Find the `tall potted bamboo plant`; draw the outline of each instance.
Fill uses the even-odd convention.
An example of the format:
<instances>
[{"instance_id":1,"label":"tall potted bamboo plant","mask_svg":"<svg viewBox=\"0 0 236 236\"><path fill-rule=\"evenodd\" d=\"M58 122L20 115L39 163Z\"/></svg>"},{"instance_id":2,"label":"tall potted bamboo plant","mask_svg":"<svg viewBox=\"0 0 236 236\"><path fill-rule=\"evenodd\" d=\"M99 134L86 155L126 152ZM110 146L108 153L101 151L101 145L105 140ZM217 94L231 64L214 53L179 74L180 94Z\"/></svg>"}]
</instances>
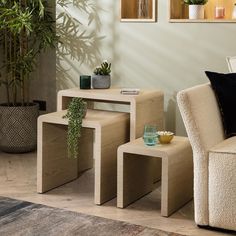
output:
<instances>
[{"instance_id":1,"label":"tall potted bamboo plant","mask_svg":"<svg viewBox=\"0 0 236 236\"><path fill-rule=\"evenodd\" d=\"M37 63L38 55L44 50L54 46L57 39L54 28L54 23L53 15L47 0L0 0L0 60L0 81L1 89L5 89L6 97L5 103L0 104L0 150L8 152L17 153L32 151L36 148L36 136L38 109L37 105L30 102L30 82L31 74L37 67Z\"/></svg>"}]
</instances>

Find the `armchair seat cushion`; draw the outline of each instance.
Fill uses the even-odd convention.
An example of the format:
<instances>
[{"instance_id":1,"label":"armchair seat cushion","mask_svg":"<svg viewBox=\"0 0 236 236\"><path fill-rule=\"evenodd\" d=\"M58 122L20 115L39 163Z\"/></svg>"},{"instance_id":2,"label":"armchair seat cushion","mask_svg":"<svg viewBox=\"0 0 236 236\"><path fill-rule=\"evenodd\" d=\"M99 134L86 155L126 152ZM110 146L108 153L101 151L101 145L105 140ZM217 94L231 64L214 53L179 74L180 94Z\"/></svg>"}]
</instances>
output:
<instances>
[{"instance_id":1,"label":"armchair seat cushion","mask_svg":"<svg viewBox=\"0 0 236 236\"><path fill-rule=\"evenodd\" d=\"M209 225L215 227L223 228L227 229L236 230L236 137L232 137L227 139L213 147L209 152L209 186L208 184L209 192Z\"/></svg>"},{"instance_id":2,"label":"armchair seat cushion","mask_svg":"<svg viewBox=\"0 0 236 236\"><path fill-rule=\"evenodd\" d=\"M214 146L210 149L210 153L227 153L236 154L236 136L233 136L233 137L226 139Z\"/></svg>"}]
</instances>

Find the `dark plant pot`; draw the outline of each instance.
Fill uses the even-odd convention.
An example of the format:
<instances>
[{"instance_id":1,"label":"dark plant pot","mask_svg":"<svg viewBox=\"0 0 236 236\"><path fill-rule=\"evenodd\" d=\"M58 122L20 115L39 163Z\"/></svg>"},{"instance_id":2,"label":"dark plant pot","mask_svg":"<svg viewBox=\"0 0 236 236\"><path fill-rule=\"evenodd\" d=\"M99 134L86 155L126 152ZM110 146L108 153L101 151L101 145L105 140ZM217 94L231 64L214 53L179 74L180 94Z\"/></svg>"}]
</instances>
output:
<instances>
[{"instance_id":1,"label":"dark plant pot","mask_svg":"<svg viewBox=\"0 0 236 236\"><path fill-rule=\"evenodd\" d=\"M106 89L110 88L111 84L111 76L109 75L92 75L92 87L95 89Z\"/></svg>"},{"instance_id":2,"label":"dark plant pot","mask_svg":"<svg viewBox=\"0 0 236 236\"><path fill-rule=\"evenodd\" d=\"M0 107L0 150L5 152L12 153L23 153L32 151L36 149L37 145L37 120L39 113L39 109L38 104L30 104L27 106L8 106L5 104L1 104Z\"/></svg>"}]
</instances>

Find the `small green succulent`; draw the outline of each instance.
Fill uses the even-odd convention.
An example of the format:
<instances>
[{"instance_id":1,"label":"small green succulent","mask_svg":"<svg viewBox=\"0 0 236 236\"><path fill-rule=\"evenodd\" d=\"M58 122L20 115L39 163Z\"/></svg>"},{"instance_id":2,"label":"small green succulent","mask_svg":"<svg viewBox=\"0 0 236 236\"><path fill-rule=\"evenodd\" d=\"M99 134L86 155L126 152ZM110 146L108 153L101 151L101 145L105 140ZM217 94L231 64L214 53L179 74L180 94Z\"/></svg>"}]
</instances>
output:
<instances>
[{"instance_id":1,"label":"small green succulent","mask_svg":"<svg viewBox=\"0 0 236 236\"><path fill-rule=\"evenodd\" d=\"M207 0L184 0L184 3L190 5L204 5L209 1Z\"/></svg>"},{"instance_id":2,"label":"small green succulent","mask_svg":"<svg viewBox=\"0 0 236 236\"><path fill-rule=\"evenodd\" d=\"M78 140L80 136L81 138L82 121L86 113L87 107L87 105L82 98L76 97L74 98L73 98L68 107L67 114L62 118L68 118L68 130L67 139L68 157L71 158L77 158L78 154Z\"/></svg>"},{"instance_id":3,"label":"small green succulent","mask_svg":"<svg viewBox=\"0 0 236 236\"><path fill-rule=\"evenodd\" d=\"M105 59L101 65L101 66L96 67L94 71L94 74L97 75L110 75L111 71L111 63L108 63Z\"/></svg>"}]
</instances>

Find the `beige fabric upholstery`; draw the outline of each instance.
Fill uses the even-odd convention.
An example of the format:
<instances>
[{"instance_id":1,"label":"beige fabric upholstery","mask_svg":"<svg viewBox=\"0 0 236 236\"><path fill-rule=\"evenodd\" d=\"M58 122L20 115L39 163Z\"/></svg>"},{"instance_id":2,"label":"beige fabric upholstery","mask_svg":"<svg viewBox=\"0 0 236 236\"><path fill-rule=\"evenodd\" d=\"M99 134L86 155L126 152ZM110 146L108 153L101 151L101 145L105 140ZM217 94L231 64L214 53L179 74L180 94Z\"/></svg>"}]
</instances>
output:
<instances>
[{"instance_id":1,"label":"beige fabric upholstery","mask_svg":"<svg viewBox=\"0 0 236 236\"><path fill-rule=\"evenodd\" d=\"M211 149L209 153L209 225L211 226L228 229L236 230L236 137L232 137L222 142Z\"/></svg>"},{"instance_id":2,"label":"beige fabric upholstery","mask_svg":"<svg viewBox=\"0 0 236 236\"><path fill-rule=\"evenodd\" d=\"M204 84L179 92L177 98L178 103L191 145L192 145L194 158L194 193L195 215L195 220L198 225L209 225L208 198L208 153L209 149L224 140L224 134L219 110L215 96L210 84Z\"/></svg>"}]
</instances>

